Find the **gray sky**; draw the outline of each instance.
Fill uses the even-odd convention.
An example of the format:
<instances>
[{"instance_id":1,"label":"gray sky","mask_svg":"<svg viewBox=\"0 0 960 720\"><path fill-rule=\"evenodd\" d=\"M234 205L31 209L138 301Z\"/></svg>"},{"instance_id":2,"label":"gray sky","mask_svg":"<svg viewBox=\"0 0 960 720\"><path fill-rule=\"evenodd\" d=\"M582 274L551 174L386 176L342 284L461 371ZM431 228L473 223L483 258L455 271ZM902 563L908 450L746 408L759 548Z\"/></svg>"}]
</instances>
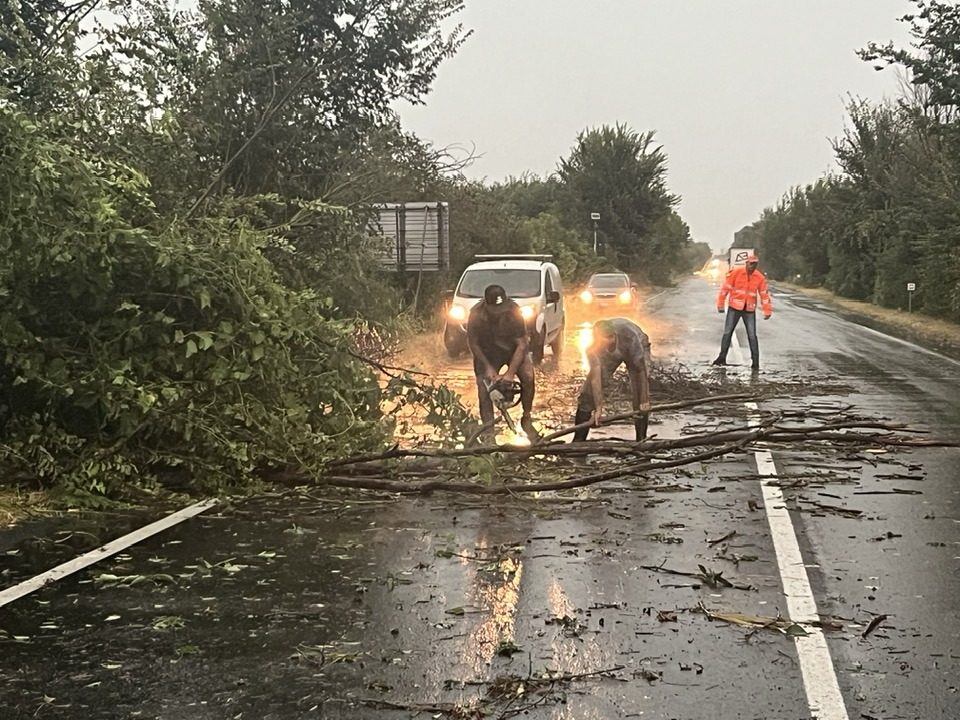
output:
<instances>
[{"instance_id":1,"label":"gray sky","mask_svg":"<svg viewBox=\"0 0 960 720\"><path fill-rule=\"evenodd\" d=\"M654 130L669 158L669 189L683 197L679 209L695 240L709 242L717 251L730 245L734 231L752 222L792 186L810 183L834 166L830 139L843 134L848 94L875 100L898 95L899 80L894 69L877 72L854 53L870 41L908 45L907 27L896 20L914 7L905 0L467 0L467 9L456 18L475 33L455 56L442 66L425 106L398 106L404 127L438 146L475 144L480 157L467 172L468 177L496 181L528 171L543 175L555 171L559 157L568 155L579 130L622 121L638 131Z\"/></svg>"}]
</instances>

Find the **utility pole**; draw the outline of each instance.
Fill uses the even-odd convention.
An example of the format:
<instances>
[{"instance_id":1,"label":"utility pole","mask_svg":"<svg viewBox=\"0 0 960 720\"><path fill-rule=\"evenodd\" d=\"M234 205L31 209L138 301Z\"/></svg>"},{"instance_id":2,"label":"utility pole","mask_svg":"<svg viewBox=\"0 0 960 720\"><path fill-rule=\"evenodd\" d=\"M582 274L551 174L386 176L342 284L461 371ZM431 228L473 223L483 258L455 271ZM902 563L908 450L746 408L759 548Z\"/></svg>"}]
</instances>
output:
<instances>
[{"instance_id":1,"label":"utility pole","mask_svg":"<svg viewBox=\"0 0 960 720\"><path fill-rule=\"evenodd\" d=\"M594 235L593 250L596 255L598 247L597 238L597 224L600 219L600 213L592 212L591 214L591 218L593 222L594 231Z\"/></svg>"}]
</instances>

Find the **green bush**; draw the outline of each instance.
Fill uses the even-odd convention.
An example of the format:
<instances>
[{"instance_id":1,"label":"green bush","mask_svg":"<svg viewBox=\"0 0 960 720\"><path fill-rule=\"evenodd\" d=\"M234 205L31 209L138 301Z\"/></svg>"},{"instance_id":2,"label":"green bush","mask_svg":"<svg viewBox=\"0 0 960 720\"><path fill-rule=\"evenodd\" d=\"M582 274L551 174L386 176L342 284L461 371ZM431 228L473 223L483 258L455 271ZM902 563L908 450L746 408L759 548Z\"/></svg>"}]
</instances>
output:
<instances>
[{"instance_id":1,"label":"green bush","mask_svg":"<svg viewBox=\"0 0 960 720\"><path fill-rule=\"evenodd\" d=\"M190 486L207 489L249 482L272 470L318 471L328 457L379 446L386 435L378 377L351 354L352 324L323 317L330 300L285 287L262 252L269 238L237 219L208 219L185 225L161 225L146 195L146 180L130 169L87 156L44 133L44 128L10 107L0 109L0 467L5 479L27 478L64 488L70 498L87 502L120 492L127 483L176 476Z\"/></svg>"}]
</instances>

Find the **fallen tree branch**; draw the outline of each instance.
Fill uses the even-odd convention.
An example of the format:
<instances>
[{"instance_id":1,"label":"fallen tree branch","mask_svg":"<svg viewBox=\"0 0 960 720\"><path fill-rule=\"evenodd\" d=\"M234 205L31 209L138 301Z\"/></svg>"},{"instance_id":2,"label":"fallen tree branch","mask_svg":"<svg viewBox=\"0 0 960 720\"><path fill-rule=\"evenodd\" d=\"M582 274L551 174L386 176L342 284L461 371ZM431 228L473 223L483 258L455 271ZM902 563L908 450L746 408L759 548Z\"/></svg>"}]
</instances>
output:
<instances>
[{"instance_id":1,"label":"fallen tree branch","mask_svg":"<svg viewBox=\"0 0 960 720\"><path fill-rule=\"evenodd\" d=\"M716 402L745 399L756 399L755 395L744 393L733 394L683 401L652 406L649 412L659 412L686 408ZM558 430L542 437L540 443L545 443L575 432L580 429L594 427L591 420ZM616 422L635 418L646 414L640 411L632 412L606 417L599 426L604 426Z\"/></svg>"},{"instance_id":2,"label":"fallen tree branch","mask_svg":"<svg viewBox=\"0 0 960 720\"><path fill-rule=\"evenodd\" d=\"M568 490L622 477L647 473L703 461L741 450L752 442L784 443L811 442L851 443L886 446L959 447L960 441L905 438L889 433L859 433L851 430L868 429L902 432L909 431L905 426L863 421L837 422L805 428L784 428L778 425L783 417L770 415L760 424L745 430L724 430L671 439L649 440L636 443L610 441L606 442L549 443L530 446L511 445L447 450L403 450L396 446L382 453L353 457L331 463L326 476L310 477L298 472L280 471L266 475L267 480L353 489L379 490L395 494L414 494L441 491L487 495ZM512 455L518 460L545 457L602 453L617 455L638 455L643 458L621 463L598 473L548 482L517 482L515 470L494 477L494 481L458 482L454 476L464 471L455 464L445 468L442 461L496 454L506 457ZM652 461L650 455L687 448L719 446L713 449L667 461ZM410 461L396 467L382 466L383 461L402 459ZM500 482L501 478L512 473L513 482Z\"/></svg>"},{"instance_id":3,"label":"fallen tree branch","mask_svg":"<svg viewBox=\"0 0 960 720\"><path fill-rule=\"evenodd\" d=\"M891 435L875 434L868 435L847 433L809 431L801 436L797 433L787 433L777 430L766 435L765 440L772 442L795 441L798 437L802 440L827 441L841 443L854 443L912 447L960 447L960 440L951 440L900 438ZM892 428L901 432L905 429Z\"/></svg>"},{"instance_id":4,"label":"fallen tree branch","mask_svg":"<svg viewBox=\"0 0 960 720\"><path fill-rule=\"evenodd\" d=\"M343 467L349 465L382 461L407 457L455 457L502 452L530 452L535 447L538 453L544 450L544 446L559 437L570 434L581 428L590 426L589 422L556 431L541 438L536 446L496 446L476 448L467 447L460 450L403 450L396 445L384 452L352 456L330 462L327 467L332 468ZM653 406L649 412L656 412L680 409L716 402L753 398L751 394L739 393L664 404ZM604 424L633 418L643 413L638 411L604 418ZM465 441L467 446L483 431L490 428L492 424L483 424ZM651 441L645 441L644 450L655 447ZM570 446L573 444L565 443L561 446ZM597 449L597 444L588 446Z\"/></svg>"},{"instance_id":5,"label":"fallen tree branch","mask_svg":"<svg viewBox=\"0 0 960 720\"><path fill-rule=\"evenodd\" d=\"M315 482L320 485L343 488L383 490L400 494L414 494L438 491L472 493L483 495L492 495L565 490L584 487L608 480L671 468L703 461L724 455L742 449L744 445L754 440L760 432L759 428L742 441L704 452L669 461L630 463L602 472L560 481L537 483L504 483L495 485L479 483L452 482L444 480L436 480L414 483L372 478L360 478L349 476L327 476ZM293 479L301 483L309 483L311 478L287 473L285 479Z\"/></svg>"}]
</instances>

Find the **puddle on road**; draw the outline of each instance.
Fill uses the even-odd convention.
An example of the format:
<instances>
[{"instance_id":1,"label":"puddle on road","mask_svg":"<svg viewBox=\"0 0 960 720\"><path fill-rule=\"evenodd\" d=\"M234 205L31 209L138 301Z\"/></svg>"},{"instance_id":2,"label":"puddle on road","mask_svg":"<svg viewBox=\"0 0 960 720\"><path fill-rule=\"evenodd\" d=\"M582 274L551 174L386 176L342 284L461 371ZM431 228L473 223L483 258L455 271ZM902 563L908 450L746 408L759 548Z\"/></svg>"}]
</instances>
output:
<instances>
[{"instance_id":1,"label":"puddle on road","mask_svg":"<svg viewBox=\"0 0 960 720\"><path fill-rule=\"evenodd\" d=\"M559 513L554 503L507 499L494 505L422 500L334 506L298 497L248 502L224 517L200 518L7 608L3 623L0 705L26 717L41 708L67 719L138 717L177 718L252 717L401 718L427 704L442 715L453 709L502 706L501 692L510 687L512 707L529 707L529 717L612 717L664 705L673 690L657 680L690 685L699 665L714 683L733 645L713 647L702 635L716 632L707 618L691 611L700 600L716 605L720 593L636 569L647 562L694 570L696 554L706 549L686 507L705 488L652 504L653 495L633 494L611 500L568 500ZM649 540L666 516L688 518L687 546ZM727 575L759 586L771 601L775 578L758 567L724 568ZM104 574L119 578L149 574L174 578L126 585L97 583ZM760 642L758 652L772 662L787 644ZM677 622L659 622L656 611L665 607L678 614ZM759 595L748 593L732 602L755 609Z\"/></svg>"},{"instance_id":2,"label":"puddle on road","mask_svg":"<svg viewBox=\"0 0 960 720\"><path fill-rule=\"evenodd\" d=\"M99 547L113 540L154 521L161 516L155 511L138 511L122 513L86 511L52 515L21 523L0 533L0 591Z\"/></svg>"}]
</instances>

